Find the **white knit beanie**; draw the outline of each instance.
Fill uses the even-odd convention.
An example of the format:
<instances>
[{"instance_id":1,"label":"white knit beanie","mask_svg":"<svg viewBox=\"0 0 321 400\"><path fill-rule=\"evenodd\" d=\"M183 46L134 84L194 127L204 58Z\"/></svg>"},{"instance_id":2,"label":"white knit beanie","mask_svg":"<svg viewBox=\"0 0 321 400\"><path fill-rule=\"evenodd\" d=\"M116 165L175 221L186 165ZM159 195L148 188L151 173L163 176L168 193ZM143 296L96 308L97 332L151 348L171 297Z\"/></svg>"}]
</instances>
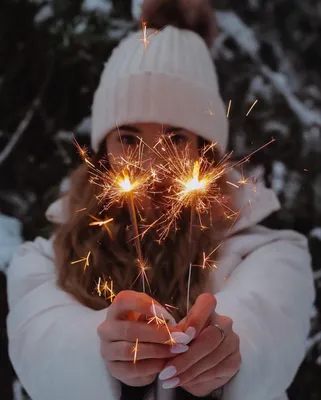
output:
<instances>
[{"instance_id":1,"label":"white knit beanie","mask_svg":"<svg viewBox=\"0 0 321 400\"><path fill-rule=\"evenodd\" d=\"M216 71L209 51L203 39L197 33L168 26L149 38L149 43L146 49L142 40L142 31L136 32L125 38L113 52L104 69L99 86L94 96L93 108L92 147L97 152L100 145L108 133L113 129L123 124L148 123L168 124L172 126L184 128L197 134L208 141L217 142L219 147L223 152L226 148L228 139L228 124L225 112L225 108L219 93ZM147 36L155 32L148 29Z\"/></svg>"}]
</instances>

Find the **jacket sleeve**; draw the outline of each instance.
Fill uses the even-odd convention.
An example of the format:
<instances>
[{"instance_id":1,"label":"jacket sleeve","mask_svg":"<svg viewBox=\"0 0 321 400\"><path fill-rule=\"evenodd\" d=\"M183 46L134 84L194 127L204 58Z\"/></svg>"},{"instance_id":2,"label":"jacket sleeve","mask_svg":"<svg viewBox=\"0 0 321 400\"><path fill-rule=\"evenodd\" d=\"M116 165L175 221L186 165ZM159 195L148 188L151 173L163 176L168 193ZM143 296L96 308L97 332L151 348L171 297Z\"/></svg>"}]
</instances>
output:
<instances>
[{"instance_id":1,"label":"jacket sleeve","mask_svg":"<svg viewBox=\"0 0 321 400\"><path fill-rule=\"evenodd\" d=\"M15 370L23 386L33 400L43 400L72 399L83 400L104 398L113 400L117 398L117 382L107 372L100 354L100 344L96 329L106 317L106 310L96 311L79 304L74 298L56 286L55 268L52 257L48 256L48 252L52 251L51 242L43 239L37 239L32 243L26 243L19 248L8 269L8 288L9 314L7 318L7 324L9 343L9 355Z\"/></svg>"},{"instance_id":2,"label":"jacket sleeve","mask_svg":"<svg viewBox=\"0 0 321 400\"><path fill-rule=\"evenodd\" d=\"M312 270L310 266L310 259L306 240L303 236L291 231L272 231L262 227L258 227L246 233L238 235L238 242L249 248L248 254L244 256L239 265L230 276L223 290L216 295L217 301L217 314L228 316L234 321L233 328L240 338L240 349L242 357L242 363L239 373L224 387L224 400L271 400L282 396L292 381L305 354L305 344L310 324L309 319L314 297L314 290Z\"/></svg>"}]
</instances>

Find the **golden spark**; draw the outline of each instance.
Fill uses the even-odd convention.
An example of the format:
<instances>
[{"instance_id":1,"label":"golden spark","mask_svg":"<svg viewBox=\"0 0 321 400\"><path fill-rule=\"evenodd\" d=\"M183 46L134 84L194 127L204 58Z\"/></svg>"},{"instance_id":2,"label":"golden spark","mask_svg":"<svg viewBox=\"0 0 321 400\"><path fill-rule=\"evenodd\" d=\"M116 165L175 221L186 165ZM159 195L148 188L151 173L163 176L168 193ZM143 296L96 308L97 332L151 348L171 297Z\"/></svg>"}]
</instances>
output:
<instances>
[{"instance_id":1,"label":"golden spark","mask_svg":"<svg viewBox=\"0 0 321 400\"><path fill-rule=\"evenodd\" d=\"M110 285L108 285L108 281L99 277L98 281L96 284L95 289L99 296L104 296L105 300L109 300L112 304L114 297L115 299L116 295L113 289L113 282L111 279Z\"/></svg>"},{"instance_id":2,"label":"golden spark","mask_svg":"<svg viewBox=\"0 0 321 400\"><path fill-rule=\"evenodd\" d=\"M232 100L230 100L229 103L227 112L226 117L229 118L231 108Z\"/></svg>"},{"instance_id":3,"label":"golden spark","mask_svg":"<svg viewBox=\"0 0 321 400\"><path fill-rule=\"evenodd\" d=\"M90 214L89 213L89 217L93 219L96 222L92 222L88 225L91 226L93 226L104 227L108 233L111 239L112 237L112 233L108 225L109 223L113 221L113 218L108 218L105 220L101 220Z\"/></svg>"},{"instance_id":4,"label":"golden spark","mask_svg":"<svg viewBox=\"0 0 321 400\"><path fill-rule=\"evenodd\" d=\"M200 267L203 269L209 268L210 269L217 269L217 267L216 263L212 260L211 261L211 256L216 252L221 245L222 244L220 244L206 256L206 254L207 253L203 252L203 261L201 265L193 265L199 267Z\"/></svg>"},{"instance_id":5,"label":"golden spark","mask_svg":"<svg viewBox=\"0 0 321 400\"><path fill-rule=\"evenodd\" d=\"M150 324L154 322L159 326L159 325L163 325L165 324L164 319L157 316L157 313L155 308L155 304L153 300L152 299L152 303L153 317L149 318L147 324Z\"/></svg>"},{"instance_id":6,"label":"golden spark","mask_svg":"<svg viewBox=\"0 0 321 400\"><path fill-rule=\"evenodd\" d=\"M248 116L256 104L257 104L258 100L255 100L255 101L251 107L250 108L246 115L247 116Z\"/></svg>"},{"instance_id":7,"label":"golden spark","mask_svg":"<svg viewBox=\"0 0 321 400\"><path fill-rule=\"evenodd\" d=\"M164 343L167 344L168 344L172 346L177 345L177 343L174 339L168 327L168 325L165 319L163 314L161 314L162 316L163 322L167 330L169 336L169 340Z\"/></svg>"},{"instance_id":8,"label":"golden spark","mask_svg":"<svg viewBox=\"0 0 321 400\"><path fill-rule=\"evenodd\" d=\"M90 161L88 155L88 148L85 146L81 147L79 143L77 141L75 137L74 138L74 144L77 149L78 152L81 157L86 164L93 168L95 168L95 167Z\"/></svg>"},{"instance_id":9,"label":"golden spark","mask_svg":"<svg viewBox=\"0 0 321 400\"><path fill-rule=\"evenodd\" d=\"M89 265L89 260L91 253L91 251L89 251L87 255L87 256L75 261L71 262L71 264L77 264L75 263L85 262L84 267L84 273Z\"/></svg>"},{"instance_id":10,"label":"golden spark","mask_svg":"<svg viewBox=\"0 0 321 400\"><path fill-rule=\"evenodd\" d=\"M135 365L137 360L138 346L138 337L136 340L136 343L134 347L133 348L131 353L134 353L134 357L133 362Z\"/></svg>"},{"instance_id":11,"label":"golden spark","mask_svg":"<svg viewBox=\"0 0 321 400\"><path fill-rule=\"evenodd\" d=\"M142 22L142 28L143 34L142 38L139 38L138 40L143 42L144 44L145 52L147 49L147 48L150 43L149 39L159 31L157 29L155 32L148 36L147 33L147 23L143 21Z\"/></svg>"}]
</instances>

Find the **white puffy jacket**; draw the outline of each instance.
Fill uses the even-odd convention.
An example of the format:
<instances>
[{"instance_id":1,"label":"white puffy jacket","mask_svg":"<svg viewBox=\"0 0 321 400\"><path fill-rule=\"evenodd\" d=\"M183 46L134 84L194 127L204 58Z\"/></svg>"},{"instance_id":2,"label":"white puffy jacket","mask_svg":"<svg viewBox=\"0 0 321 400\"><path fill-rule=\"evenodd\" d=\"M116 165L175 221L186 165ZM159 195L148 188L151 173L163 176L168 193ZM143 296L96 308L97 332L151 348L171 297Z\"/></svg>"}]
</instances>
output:
<instances>
[{"instance_id":1,"label":"white puffy jacket","mask_svg":"<svg viewBox=\"0 0 321 400\"><path fill-rule=\"evenodd\" d=\"M242 364L239 372L225 387L223 400L277 400L286 399L285 391L290 384L305 354L305 340L309 330L309 316L314 297L313 279L310 264L310 259L305 238L293 231L275 231L256 225L280 206L273 192L260 185L255 194L248 185L238 191L238 206L243 208L242 215L224 243L219 267L213 274L218 313L233 318L234 328L240 337ZM107 310L95 311L80 304L70 295L56 286L56 280L52 240L38 238L33 242L27 242L18 249L8 269L8 297L10 311L7 320L10 358L21 382L33 400L96 400L100 399L115 400L120 398L120 385L106 370L100 355L97 328L105 318ZM61 203L56 203L47 211L51 220L62 221ZM172 392L160 390L160 398L170 400Z\"/></svg>"}]
</instances>

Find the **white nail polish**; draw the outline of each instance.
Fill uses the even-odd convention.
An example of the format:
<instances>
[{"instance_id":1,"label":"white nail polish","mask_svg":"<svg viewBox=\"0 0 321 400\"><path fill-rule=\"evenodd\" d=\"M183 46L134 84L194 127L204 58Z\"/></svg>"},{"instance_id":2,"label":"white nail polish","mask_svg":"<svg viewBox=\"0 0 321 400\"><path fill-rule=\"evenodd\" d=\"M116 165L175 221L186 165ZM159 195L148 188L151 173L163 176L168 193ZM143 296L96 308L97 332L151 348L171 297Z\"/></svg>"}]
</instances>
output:
<instances>
[{"instance_id":1,"label":"white nail polish","mask_svg":"<svg viewBox=\"0 0 321 400\"><path fill-rule=\"evenodd\" d=\"M170 379L164 382L162 386L163 386L164 389L168 389L173 388L177 386L179 384L180 380L178 377L174 377L176 378Z\"/></svg>"},{"instance_id":2,"label":"white nail polish","mask_svg":"<svg viewBox=\"0 0 321 400\"><path fill-rule=\"evenodd\" d=\"M180 354L185 352L189 350L189 346L183 344L179 344L181 345L178 345L171 347L170 352L174 354Z\"/></svg>"},{"instance_id":3,"label":"white nail polish","mask_svg":"<svg viewBox=\"0 0 321 400\"><path fill-rule=\"evenodd\" d=\"M186 344L190 341L190 337L186 334L182 332L172 332L171 335L174 340L177 344Z\"/></svg>"},{"instance_id":4,"label":"white nail polish","mask_svg":"<svg viewBox=\"0 0 321 400\"><path fill-rule=\"evenodd\" d=\"M159 375L159 379L161 380L165 380L173 377L177 372L177 371L176 367L172 366L170 366L163 369Z\"/></svg>"},{"instance_id":5,"label":"white nail polish","mask_svg":"<svg viewBox=\"0 0 321 400\"><path fill-rule=\"evenodd\" d=\"M196 334L196 329L194 327L190 327L184 332L189 336L190 340L190 341L194 339Z\"/></svg>"}]
</instances>

